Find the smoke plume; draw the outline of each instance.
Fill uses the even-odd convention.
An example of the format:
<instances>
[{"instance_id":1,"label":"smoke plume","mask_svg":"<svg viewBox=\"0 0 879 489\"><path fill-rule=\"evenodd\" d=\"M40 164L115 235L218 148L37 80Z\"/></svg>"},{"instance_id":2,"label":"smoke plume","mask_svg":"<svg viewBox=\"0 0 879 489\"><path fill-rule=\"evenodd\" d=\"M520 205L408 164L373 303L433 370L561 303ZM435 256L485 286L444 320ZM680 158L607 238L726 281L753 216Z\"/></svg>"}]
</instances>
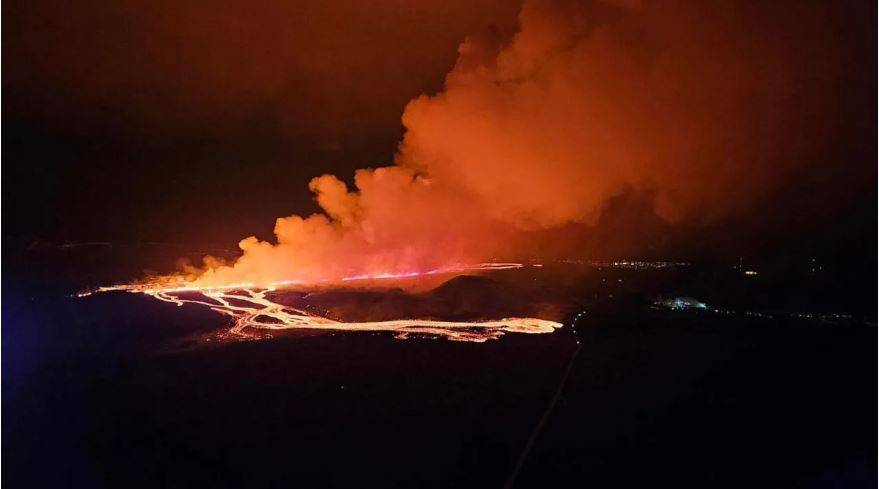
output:
<instances>
[{"instance_id":1,"label":"smoke plume","mask_svg":"<svg viewBox=\"0 0 879 489\"><path fill-rule=\"evenodd\" d=\"M833 136L819 121L834 117L833 92L841 71L834 53L832 27L824 21L820 7L802 2L787 4L766 2L740 3L694 1L650 3L637 1L557 2L527 1L519 15L519 32L507 39L493 30L465 39L442 92L410 101L402 117L406 132L392 167L357 170L352 189L334 175L319 175L309 186L323 213L303 217L295 215L277 219L274 244L250 236L239 243L244 255L229 265L213 259L185 272L200 285L334 279L361 274L423 271L511 256L534 235L572 223L593 226L613 199L630 192L648 194L653 213L665 222L708 222L750 208L816 156Z\"/></svg>"}]
</instances>

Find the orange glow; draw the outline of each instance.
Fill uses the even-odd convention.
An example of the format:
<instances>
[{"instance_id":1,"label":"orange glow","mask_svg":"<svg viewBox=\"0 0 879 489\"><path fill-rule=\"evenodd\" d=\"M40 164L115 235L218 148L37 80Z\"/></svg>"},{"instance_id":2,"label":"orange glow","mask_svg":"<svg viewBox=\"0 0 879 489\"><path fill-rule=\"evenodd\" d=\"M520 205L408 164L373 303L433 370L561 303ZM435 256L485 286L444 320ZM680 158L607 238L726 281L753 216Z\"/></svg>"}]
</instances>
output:
<instances>
[{"instance_id":1,"label":"orange glow","mask_svg":"<svg viewBox=\"0 0 879 489\"><path fill-rule=\"evenodd\" d=\"M656 220L704 223L746 210L778 182L785 182L824 132L819 127L814 135L790 121L819 119L828 107L818 95L833 86L833 77L815 77L814 73L833 73L831 57L818 57L770 28L759 41L739 35L752 31L751 19L743 13L695 3L665 9L638 2L610 2L597 9L589 3L527 0L519 15L519 29L510 39L478 35L466 38L440 92L411 99L401 114L405 133L390 166L357 169L352 185L332 174L319 175L308 183L320 212L310 215L292 215L277 219L271 241L249 236L239 241L240 255L233 261L207 256L200 265L183 265L178 273L112 289L161 295L187 291L208 292L236 289L259 290L291 285L328 284L452 273L498 265L461 266L496 259L513 260L532 255L529 248L548 258L539 235L573 225L596 229L612 201L631 192L644 197ZM623 242L629 228L638 242L637 222L611 233ZM612 220L606 229L617 229Z\"/></svg>"},{"instance_id":2,"label":"orange glow","mask_svg":"<svg viewBox=\"0 0 879 489\"><path fill-rule=\"evenodd\" d=\"M390 272L347 276L336 279L324 279L311 281L292 279L282 280L260 284L256 282L235 282L216 284L206 284L199 279L188 281L178 275L161 277L153 281L141 281L129 284L124 284L109 286L102 286L76 294L77 297L86 297L95 293L118 291L123 291L153 295L160 294L169 294L187 292L207 292L227 290L263 288L271 290L298 285L303 286L326 285L336 283L413 278L447 274L458 274L471 271L486 271L516 269L525 266L520 263L498 263L490 262L467 265L457 265L433 270L395 273Z\"/></svg>"},{"instance_id":3,"label":"orange glow","mask_svg":"<svg viewBox=\"0 0 879 489\"><path fill-rule=\"evenodd\" d=\"M185 284L206 287L246 284L263 287L286 280L311 283L375 277L406 277L413 270L442 270L501 256L508 260L527 255L540 232L570 225L594 226L615 198L633 191L646 197L648 209L665 221L707 222L747 209L778 182L784 182L824 132L809 134L790 120L819 120L826 107L820 96L831 83L813 74L834 72L818 57L770 29L757 43L738 34L753 31L748 15L697 3L660 8L638 2L608 2L599 9L590 2L551 2L528 0L519 14L519 30L509 39L477 35L466 38L440 92L411 99L401 115L405 134L390 165L356 170L352 185L332 174L318 175L308 185L321 212L277 218L273 240L248 237L240 241L241 256L232 262L210 257L168 279L169 286Z\"/></svg>"},{"instance_id":4,"label":"orange glow","mask_svg":"<svg viewBox=\"0 0 879 489\"><path fill-rule=\"evenodd\" d=\"M145 292L156 298L182 306L186 303L204 305L219 313L231 316L236 320L229 332L234 335L247 338L259 337L248 330L276 330L299 329L345 331L393 332L398 339L405 339L414 334L443 337L455 341L480 342L498 338L509 332L532 334L549 333L560 327L561 323L533 318L504 318L499 320L471 322L457 322L417 319L365 322L344 322L310 314L305 311L274 302L266 296L273 289L239 289L235 290L201 290L202 295L219 303L215 304L196 299L184 299L172 292L163 291ZM245 303L249 305L232 305L230 298L238 304Z\"/></svg>"},{"instance_id":5,"label":"orange glow","mask_svg":"<svg viewBox=\"0 0 879 489\"><path fill-rule=\"evenodd\" d=\"M297 329L349 331L393 332L397 338L406 339L412 334L443 337L454 341L481 342L498 338L509 332L531 334L550 333L563 325L557 322L534 318L505 318L497 320L465 322L440 321L423 319L404 319L385 321L357 322L345 322L315 315L303 310L291 307L272 301L266 294L295 285L317 285L294 280L272 282L263 288L251 283L236 283L213 286L201 286L196 283L187 283L171 285L162 282L140 283L101 287L80 293L77 297L84 297L101 292L122 291L145 294L159 300L179 305L192 304L205 306L219 313L233 317L235 321L229 333L240 338L256 338L260 336L252 330L278 330ZM343 277L338 282L403 279L443 274L456 274L468 271L485 271L523 268L521 263L480 263L419 272L389 273ZM181 297L186 293L196 293L211 301Z\"/></svg>"}]
</instances>

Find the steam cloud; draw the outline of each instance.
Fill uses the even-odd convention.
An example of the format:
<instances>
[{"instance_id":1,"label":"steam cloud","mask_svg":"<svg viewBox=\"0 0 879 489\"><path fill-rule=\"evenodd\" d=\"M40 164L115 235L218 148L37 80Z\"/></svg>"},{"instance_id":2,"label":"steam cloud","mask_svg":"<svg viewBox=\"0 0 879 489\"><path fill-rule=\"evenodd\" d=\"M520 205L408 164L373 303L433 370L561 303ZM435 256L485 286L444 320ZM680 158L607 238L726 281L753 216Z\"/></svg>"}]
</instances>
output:
<instances>
[{"instance_id":1,"label":"steam cloud","mask_svg":"<svg viewBox=\"0 0 879 489\"><path fill-rule=\"evenodd\" d=\"M492 31L465 39L441 93L421 96L409 103L402 117L406 132L393 166L356 171L353 190L332 174L316 177L309 186L324 214L278 218L275 244L249 237L239 243L244 254L232 265L207 257L204 267L185 270L199 285L326 279L369 273L394 273L431 269L507 256L536 232L572 223L594 224L613 197L632 190L650 195L655 214L666 221L695 220L705 222L748 208L800 167L829 137L815 121L832 115L831 99L820 95L833 87L839 71L831 48L808 40L827 33L819 10L811 6L731 5L709 1L663 2L661 6L635 1L595 2L527 1L519 15L520 30L509 40Z\"/></svg>"}]
</instances>

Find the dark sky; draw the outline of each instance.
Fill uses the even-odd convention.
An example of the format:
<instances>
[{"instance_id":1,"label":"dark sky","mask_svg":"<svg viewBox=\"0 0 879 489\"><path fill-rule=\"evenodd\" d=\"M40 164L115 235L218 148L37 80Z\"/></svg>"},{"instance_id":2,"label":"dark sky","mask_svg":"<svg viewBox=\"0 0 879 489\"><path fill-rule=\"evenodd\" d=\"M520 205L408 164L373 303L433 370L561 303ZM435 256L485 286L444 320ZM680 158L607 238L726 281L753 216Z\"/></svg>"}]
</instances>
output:
<instances>
[{"instance_id":1,"label":"dark sky","mask_svg":"<svg viewBox=\"0 0 879 489\"><path fill-rule=\"evenodd\" d=\"M403 131L399 118L407 101L422 93L437 93L456 58L458 45L468 34L490 32L503 37L514 33L519 3L493 0L397 0L365 3L360 0L181 3L168 1L101 2L31 1L11 0L3 3L3 145L6 152L3 193L5 236L31 236L54 240L209 242L232 243L252 233L268 239L276 217L315 210L306 182L318 174L333 173L348 179L357 167L390 165ZM836 139L829 164L805 171L763 205L737 220L714 224L714 231L744 225L763 230L752 246L762 246L766 239L803 240L803 234L826 234L823 241L869 239L875 249L876 223L876 51L876 5L868 2L827 2L828 21L839 31L849 93L839 98L845 127L828 128L847 136Z\"/></svg>"},{"instance_id":2,"label":"dark sky","mask_svg":"<svg viewBox=\"0 0 879 489\"><path fill-rule=\"evenodd\" d=\"M478 1L455 2L394 0L364 4L358 0L263 2L226 1L183 5L172 1L118 2L12 1L3 4L3 112L5 235L29 234L56 239L87 240L232 241L251 234L269 235L276 217L313 209L307 183L313 177L329 171L348 178L356 167L389 165L403 130L399 120L406 102L423 92L436 92L456 59L459 42L468 34L490 28L513 30L518 6L515 2Z\"/></svg>"}]
</instances>

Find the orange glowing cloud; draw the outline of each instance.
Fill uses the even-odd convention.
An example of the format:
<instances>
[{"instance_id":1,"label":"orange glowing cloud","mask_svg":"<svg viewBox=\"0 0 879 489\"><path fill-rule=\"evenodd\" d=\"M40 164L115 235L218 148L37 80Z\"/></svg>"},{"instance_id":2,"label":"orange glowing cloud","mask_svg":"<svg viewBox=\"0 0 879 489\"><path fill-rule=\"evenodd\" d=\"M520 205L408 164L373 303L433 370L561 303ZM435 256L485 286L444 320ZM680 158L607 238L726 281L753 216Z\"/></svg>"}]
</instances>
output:
<instances>
[{"instance_id":1,"label":"orange glowing cloud","mask_svg":"<svg viewBox=\"0 0 879 489\"><path fill-rule=\"evenodd\" d=\"M357 275L400 274L454 267L509 255L535 231L573 223L595 223L610 199L630 190L652 194L654 212L665 220L710 220L746 208L796 169L803 156L823 144L819 128L797 124L800 119L822 117L829 109L827 99L815 96L834 82L835 64L821 47L802 54L798 40L823 28L818 13L802 12L797 29L790 27L789 12L758 5L751 8L765 10L759 17L702 2L674 2L660 6L637 2L566 2L528 1L519 13L520 30L508 41L491 35L466 39L461 45L457 64L447 77L444 91L410 101L402 117L406 132L393 166L356 171L353 189L333 175L318 176L308 185L323 213L305 217L295 215L277 219L274 244L250 237L241 241L242 257L228 265L209 258L203 267L186 269L180 280L202 286L242 283L264 285L276 282L336 280ZM753 36L755 17L772 28Z\"/></svg>"}]
</instances>

